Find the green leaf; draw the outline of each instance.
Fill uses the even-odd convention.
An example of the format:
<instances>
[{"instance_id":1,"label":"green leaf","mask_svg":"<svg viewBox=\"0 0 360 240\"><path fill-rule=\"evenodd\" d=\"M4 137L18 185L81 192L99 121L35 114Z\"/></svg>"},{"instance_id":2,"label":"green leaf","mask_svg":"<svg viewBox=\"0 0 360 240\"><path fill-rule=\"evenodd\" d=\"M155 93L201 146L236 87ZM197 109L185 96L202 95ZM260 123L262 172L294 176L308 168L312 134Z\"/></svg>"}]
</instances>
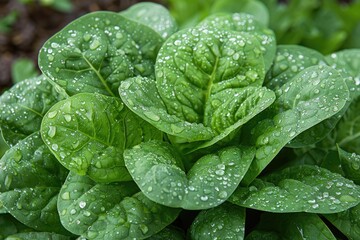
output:
<instances>
[{"instance_id":1,"label":"green leaf","mask_svg":"<svg viewBox=\"0 0 360 240\"><path fill-rule=\"evenodd\" d=\"M265 85L271 89L276 90L289 81L301 71L308 67L317 65L321 64L325 64L325 58L322 54L317 51L313 49L298 45L278 45L276 49L276 55L271 69L267 72L265 80Z\"/></svg>"},{"instance_id":2,"label":"green leaf","mask_svg":"<svg viewBox=\"0 0 360 240\"><path fill-rule=\"evenodd\" d=\"M334 130L328 135L326 139L319 143L320 147L329 149L333 148L337 145L342 149L348 152L353 153L360 154L360 128L358 114L360 110L360 97L358 97L352 101L349 107L343 116L338 123Z\"/></svg>"},{"instance_id":3,"label":"green leaf","mask_svg":"<svg viewBox=\"0 0 360 240\"><path fill-rule=\"evenodd\" d=\"M120 95L124 103L134 112L139 116L154 126L158 129L171 135L175 135L184 139L184 141L198 141L212 138L215 134L211 128L205 126L201 123L190 123L175 115L169 114L159 94L154 81L149 78L137 77L126 80L122 83L119 89Z\"/></svg>"},{"instance_id":4,"label":"green leaf","mask_svg":"<svg viewBox=\"0 0 360 240\"><path fill-rule=\"evenodd\" d=\"M140 2L133 5L129 8L124 11L120 12L121 15L130 19L134 20L147 26L151 28L157 32L163 39L167 39L170 36L177 31L177 25L175 21L167 9L162 5L156 3L148 2Z\"/></svg>"},{"instance_id":5,"label":"green leaf","mask_svg":"<svg viewBox=\"0 0 360 240\"><path fill-rule=\"evenodd\" d=\"M261 179L255 179L249 187L239 187L229 199L229 201L240 206L271 212L299 212L322 213L334 213L344 211L356 205L360 202L360 187L356 185L351 181L338 174L316 166L302 165L287 168L278 172L275 172Z\"/></svg>"},{"instance_id":6,"label":"green leaf","mask_svg":"<svg viewBox=\"0 0 360 240\"><path fill-rule=\"evenodd\" d=\"M265 67L265 73L269 70L273 62L275 56L276 48L276 42L275 35L272 30L266 27L261 23L252 15L244 13L237 13L229 14L220 13L216 14L213 14L203 20L198 26L205 27L215 27L219 29L225 29L231 31L236 31L242 33L249 33L257 39L261 46L261 50L263 54Z\"/></svg>"},{"instance_id":7,"label":"green leaf","mask_svg":"<svg viewBox=\"0 0 360 240\"><path fill-rule=\"evenodd\" d=\"M360 235L360 204L358 204L358 205L345 211L334 214L327 214L323 216L329 221L345 235L350 240L357 240Z\"/></svg>"},{"instance_id":8,"label":"green leaf","mask_svg":"<svg viewBox=\"0 0 360 240\"><path fill-rule=\"evenodd\" d=\"M226 200L232 193L240 182L252 160L254 155L254 149L246 147L229 147L212 154L205 155L196 162L186 175L177 152L170 145L164 142L154 141L150 141L136 146L131 149L125 150L124 154L125 164L134 180L145 195L155 202L171 207L180 207L186 209L203 209L217 206Z\"/></svg>"},{"instance_id":9,"label":"green leaf","mask_svg":"<svg viewBox=\"0 0 360 240\"><path fill-rule=\"evenodd\" d=\"M8 236L5 240L29 240L40 239L59 240L71 240L72 238L68 236L58 234L49 232L22 232L24 233L19 233Z\"/></svg>"},{"instance_id":10,"label":"green leaf","mask_svg":"<svg viewBox=\"0 0 360 240\"><path fill-rule=\"evenodd\" d=\"M89 239L144 239L160 231L175 220L180 210L163 206L153 202L146 198L137 188L134 182L105 184L97 184L86 176L79 176L73 173L70 173L60 192L58 200L58 208L62 224L71 232Z\"/></svg>"},{"instance_id":11,"label":"green leaf","mask_svg":"<svg viewBox=\"0 0 360 240\"><path fill-rule=\"evenodd\" d=\"M360 155L359 155L355 153L349 153L345 151L338 147L338 151L340 160L340 165L345 177L354 181L355 183L360 184L360 170L359 172L360 166Z\"/></svg>"},{"instance_id":12,"label":"green leaf","mask_svg":"<svg viewBox=\"0 0 360 240\"><path fill-rule=\"evenodd\" d=\"M298 213L286 214L281 214L265 213L261 215L260 222L255 231L251 232L246 238L246 240L279 239L290 239L294 240L315 239L319 239L336 240L335 236L321 219L320 217L315 214Z\"/></svg>"},{"instance_id":13,"label":"green leaf","mask_svg":"<svg viewBox=\"0 0 360 240\"><path fill-rule=\"evenodd\" d=\"M171 225L158 232L160 233L155 234L148 238L148 240L170 240L168 239L175 240L186 240L184 232L180 229L175 227L172 227Z\"/></svg>"},{"instance_id":14,"label":"green leaf","mask_svg":"<svg viewBox=\"0 0 360 240\"><path fill-rule=\"evenodd\" d=\"M360 61L359 59L360 49L346 49L341 51L333 53L327 56L326 55L326 60L330 66L340 71L344 71L349 74L352 78L353 85L351 89L349 87L350 93L355 96L352 98L358 97L360 94Z\"/></svg>"},{"instance_id":15,"label":"green leaf","mask_svg":"<svg viewBox=\"0 0 360 240\"><path fill-rule=\"evenodd\" d=\"M116 13L110 12L94 12L81 17L75 20L46 42L40 51L39 56L39 65L42 72L57 84L66 89L66 92L70 95L82 92L95 92L113 96L118 96L117 90L121 81L137 75L146 76L153 75L153 69L157 52L163 41L163 40L158 34L148 27L142 24L135 22Z\"/></svg>"},{"instance_id":16,"label":"green leaf","mask_svg":"<svg viewBox=\"0 0 360 240\"><path fill-rule=\"evenodd\" d=\"M3 93L0 98L0 124L4 138L9 145L12 146L22 139L34 132L39 131L42 118L51 106L57 102L60 99L54 89L44 76L40 76L32 79L27 79L16 84L9 90Z\"/></svg>"},{"instance_id":17,"label":"green leaf","mask_svg":"<svg viewBox=\"0 0 360 240\"><path fill-rule=\"evenodd\" d=\"M227 0L216 0L213 5L212 3L211 10L212 14L210 16L214 15L218 12L241 13L245 13L250 14L255 17L254 18L265 26L267 26L269 21L269 12L265 5L261 2L256 0L245 0L241 1Z\"/></svg>"},{"instance_id":18,"label":"green leaf","mask_svg":"<svg viewBox=\"0 0 360 240\"><path fill-rule=\"evenodd\" d=\"M227 239L233 239L240 240L244 239L245 229L245 209L227 202L225 202L219 206L206 210L201 211L197 216L193 222L190 229L190 233L191 239L195 240L210 239L222 239L225 235Z\"/></svg>"},{"instance_id":19,"label":"green leaf","mask_svg":"<svg viewBox=\"0 0 360 240\"><path fill-rule=\"evenodd\" d=\"M277 99L271 107L272 109L265 115L265 119L255 124L251 131L247 133L253 140L252 141L256 146L256 157L251 166L245 178L244 183L249 184L273 159L286 144L302 132L339 112L344 106L349 95L349 91L347 90L347 86L339 73L335 70L327 66L312 66L302 71L275 92Z\"/></svg>"},{"instance_id":20,"label":"green leaf","mask_svg":"<svg viewBox=\"0 0 360 240\"><path fill-rule=\"evenodd\" d=\"M206 106L212 103L209 100L211 96L225 89L241 88L249 86L261 86L264 78L264 64L260 45L256 39L252 36L247 34L207 27L201 28L191 28L180 31L170 37L164 44L160 50L157 59L155 68L157 89L170 115L175 115L184 120L193 123L193 122L202 123L206 115L212 115L206 111Z\"/></svg>"},{"instance_id":21,"label":"green leaf","mask_svg":"<svg viewBox=\"0 0 360 240\"><path fill-rule=\"evenodd\" d=\"M21 223L19 222L9 214L1 214L0 217L0 239L5 239L7 236L12 235L18 233L22 231L29 231L30 229Z\"/></svg>"},{"instance_id":22,"label":"green leaf","mask_svg":"<svg viewBox=\"0 0 360 240\"><path fill-rule=\"evenodd\" d=\"M57 212L56 199L63 179L64 171L58 162L52 155L42 141L39 133L35 133L21 141L5 153L0 162L0 201L7 211L22 223L39 231L48 231L62 233L66 232L60 223Z\"/></svg>"},{"instance_id":23,"label":"green leaf","mask_svg":"<svg viewBox=\"0 0 360 240\"><path fill-rule=\"evenodd\" d=\"M127 171L123 159L123 152L125 148L135 145L152 138L157 139L162 138L160 133L134 115L128 110L123 108L123 104L118 98L110 97L104 95L87 93L80 93L54 105L45 116L42 123L41 130L42 137L49 148L59 161L67 168L81 175L87 174L91 178L98 182L127 181L131 180L131 177Z\"/></svg>"},{"instance_id":24,"label":"green leaf","mask_svg":"<svg viewBox=\"0 0 360 240\"><path fill-rule=\"evenodd\" d=\"M17 83L29 78L33 78L39 75L36 69L35 68L34 62L30 59L24 58L19 58L12 64L11 69L12 74L12 79L14 83Z\"/></svg>"}]
</instances>

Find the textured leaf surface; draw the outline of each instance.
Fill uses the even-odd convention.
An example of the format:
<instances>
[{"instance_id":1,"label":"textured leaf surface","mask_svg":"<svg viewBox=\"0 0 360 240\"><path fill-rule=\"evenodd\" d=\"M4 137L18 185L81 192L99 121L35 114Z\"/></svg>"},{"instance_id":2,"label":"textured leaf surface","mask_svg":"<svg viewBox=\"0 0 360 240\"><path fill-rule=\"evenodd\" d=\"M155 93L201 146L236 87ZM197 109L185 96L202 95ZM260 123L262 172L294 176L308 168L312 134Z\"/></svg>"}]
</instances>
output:
<instances>
[{"instance_id":1,"label":"textured leaf surface","mask_svg":"<svg viewBox=\"0 0 360 240\"><path fill-rule=\"evenodd\" d=\"M35 229L42 231L66 232L61 225L59 219L56 206L56 199L62 183L64 172L59 164L42 141L39 133L35 133L21 141L5 153L0 162L0 201L6 210L17 219L24 224Z\"/></svg>"},{"instance_id":2,"label":"textured leaf surface","mask_svg":"<svg viewBox=\"0 0 360 240\"><path fill-rule=\"evenodd\" d=\"M67 168L81 175L87 174L96 181L101 182L124 181L132 180L125 167L122 154L125 148L135 145L148 138L161 138L161 134L143 121L135 116L129 111L123 108L123 104L119 99L98 94L82 93L71 97L54 105L46 115L42 123L41 131L43 139L57 159Z\"/></svg>"},{"instance_id":3,"label":"textured leaf surface","mask_svg":"<svg viewBox=\"0 0 360 240\"><path fill-rule=\"evenodd\" d=\"M272 160L281 149L290 141L302 132L339 112L344 106L349 95L349 91L347 90L347 86L339 73L328 66L314 66L305 69L276 91L277 98L266 118L255 125L250 134L256 146L256 157L251 166L245 178L245 183L249 184Z\"/></svg>"},{"instance_id":4,"label":"textured leaf surface","mask_svg":"<svg viewBox=\"0 0 360 240\"><path fill-rule=\"evenodd\" d=\"M240 182L247 170L254 155L254 150L246 147L231 147L223 149L213 154L206 155L199 159L186 175L183 169L182 163L176 151L169 145L163 142L151 141L139 145L125 151L124 154L125 163L134 180L145 195L157 203L172 207L179 207L187 209L203 209L213 207L218 205L225 201L232 193Z\"/></svg>"},{"instance_id":5,"label":"textured leaf surface","mask_svg":"<svg viewBox=\"0 0 360 240\"><path fill-rule=\"evenodd\" d=\"M335 237L320 217L314 214L297 213L287 214L279 214L263 213L260 222L256 230L250 233L246 238L246 240L279 239L290 239L294 240L315 239L320 239L335 240Z\"/></svg>"},{"instance_id":6,"label":"textured leaf surface","mask_svg":"<svg viewBox=\"0 0 360 240\"><path fill-rule=\"evenodd\" d=\"M43 73L66 90L69 95L71 95L82 92L95 92L117 97L119 84L124 79L138 75L145 76L153 75L153 68L157 52L163 41L161 36L148 27L124 17L117 13L109 12L94 12L86 15L75 20L46 42L40 51L39 56L39 66Z\"/></svg>"},{"instance_id":7,"label":"textured leaf surface","mask_svg":"<svg viewBox=\"0 0 360 240\"><path fill-rule=\"evenodd\" d=\"M165 132L171 135L175 135L185 140L183 141L197 141L209 139L213 137L215 133L210 127L206 127L201 123L190 123L175 115L169 114L157 90L154 80L149 78L137 77L126 80L122 83L119 89L120 95L124 103L133 111L142 118L160 130Z\"/></svg>"},{"instance_id":8,"label":"textured leaf surface","mask_svg":"<svg viewBox=\"0 0 360 240\"><path fill-rule=\"evenodd\" d=\"M242 32L247 32L256 37L261 45L261 50L264 56L265 72L267 72L271 66L275 56L276 48L276 41L274 32L270 29L266 27L261 23L252 15L244 13L235 13L231 14L217 13L218 14L213 14L202 21L199 25L203 27L215 27L221 29L225 29L233 31Z\"/></svg>"},{"instance_id":9,"label":"textured leaf surface","mask_svg":"<svg viewBox=\"0 0 360 240\"><path fill-rule=\"evenodd\" d=\"M190 28L178 32L170 37L161 48L158 55L155 68L157 88L161 97L164 102L169 114L177 116L186 121L201 123L206 116L213 114L206 111L206 106L211 103L209 100L211 96L225 89L236 88L240 88L248 86L261 86L264 76L264 66L260 44L253 36L244 33L242 34L232 31L226 31L215 28Z\"/></svg>"},{"instance_id":10,"label":"textured leaf surface","mask_svg":"<svg viewBox=\"0 0 360 240\"><path fill-rule=\"evenodd\" d=\"M197 216L193 222L190 229L190 233L191 239L195 240L210 239L221 239L226 236L227 239L241 240L244 239L245 229L245 209L227 202L217 207L206 210L201 211Z\"/></svg>"},{"instance_id":11,"label":"textured leaf surface","mask_svg":"<svg viewBox=\"0 0 360 240\"><path fill-rule=\"evenodd\" d=\"M175 21L166 8L162 5L150 2L141 2L132 6L126 10L120 13L121 15L136 21L145 25L151 28L157 32L162 38L166 39L170 36L177 31L177 25Z\"/></svg>"},{"instance_id":12,"label":"textured leaf surface","mask_svg":"<svg viewBox=\"0 0 360 240\"><path fill-rule=\"evenodd\" d=\"M347 236L349 240L357 240L360 235L360 204L358 204L358 205L345 211L339 213L333 214L328 214L324 215L327 220L328 220L346 236Z\"/></svg>"},{"instance_id":13,"label":"textured leaf surface","mask_svg":"<svg viewBox=\"0 0 360 240\"><path fill-rule=\"evenodd\" d=\"M137 193L138 189L133 182L105 184L97 184L86 176L80 176L70 173L60 192L58 200L58 208L62 224L71 232L89 239L144 239L160 231L175 220L180 210L163 206L151 201L141 193Z\"/></svg>"},{"instance_id":14,"label":"textured leaf surface","mask_svg":"<svg viewBox=\"0 0 360 240\"><path fill-rule=\"evenodd\" d=\"M356 185L351 181L343 177L339 174L331 172L325 169L314 166L305 165L287 168L281 171L273 173L268 176L261 179L257 179L248 187L239 187L229 199L233 203L245 207L272 212L300 212L323 213L334 213L344 211L356 205L360 202L360 187Z\"/></svg>"},{"instance_id":15,"label":"textured leaf surface","mask_svg":"<svg viewBox=\"0 0 360 240\"><path fill-rule=\"evenodd\" d=\"M185 233L181 230L175 227L170 226L163 229L163 230L156 234L155 234L148 238L150 240L170 240L168 239L175 240L185 240Z\"/></svg>"},{"instance_id":16,"label":"textured leaf surface","mask_svg":"<svg viewBox=\"0 0 360 240\"><path fill-rule=\"evenodd\" d=\"M0 125L4 138L9 145L15 145L20 140L34 132L39 131L42 118L50 107L58 101L58 97L50 83L49 84L44 76L40 76L35 78L25 80L15 85L10 89L2 94L0 98Z\"/></svg>"}]
</instances>

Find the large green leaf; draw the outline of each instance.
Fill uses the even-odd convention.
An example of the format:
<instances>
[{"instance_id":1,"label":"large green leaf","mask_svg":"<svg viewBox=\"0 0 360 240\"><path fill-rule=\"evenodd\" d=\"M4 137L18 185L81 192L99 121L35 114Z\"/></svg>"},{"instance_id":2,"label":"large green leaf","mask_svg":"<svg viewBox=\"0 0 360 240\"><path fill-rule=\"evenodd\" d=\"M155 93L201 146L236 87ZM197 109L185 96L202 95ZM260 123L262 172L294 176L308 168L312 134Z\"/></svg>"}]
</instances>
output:
<instances>
[{"instance_id":1,"label":"large green leaf","mask_svg":"<svg viewBox=\"0 0 360 240\"><path fill-rule=\"evenodd\" d=\"M217 206L226 200L237 187L248 168L254 156L254 149L246 147L231 147L223 149L213 154L205 155L196 162L186 175L181 160L176 151L167 143L156 141L150 141L136 146L131 149L125 150L124 154L125 164L134 180L145 195L157 203L172 207L180 207L186 209L203 209Z\"/></svg>"},{"instance_id":2,"label":"large green leaf","mask_svg":"<svg viewBox=\"0 0 360 240\"><path fill-rule=\"evenodd\" d=\"M57 212L56 199L62 183L64 174L65 173L62 167L52 155L41 139L40 134L37 132L24 139L7 151L0 161L0 201L6 210L17 219L24 224L37 230L44 231L51 231L61 233L66 232L60 223Z\"/></svg>"},{"instance_id":3,"label":"large green leaf","mask_svg":"<svg viewBox=\"0 0 360 240\"><path fill-rule=\"evenodd\" d=\"M117 13L111 12L94 12L81 17L72 22L62 30L47 41L39 52L39 66L43 73L56 83L63 87L70 96L80 92L95 92L117 97L119 84L124 79L138 75L147 76L153 75L154 64L157 52L163 41L160 35L150 28L144 25L124 17Z\"/></svg>"},{"instance_id":4,"label":"large green leaf","mask_svg":"<svg viewBox=\"0 0 360 240\"><path fill-rule=\"evenodd\" d=\"M45 116L42 123L41 130L42 137L49 148L59 161L67 168L81 175L87 174L96 181L100 182L127 181L132 179L125 167L122 154L125 148L133 146L149 139L160 139L162 134L124 108L122 103L118 98L110 97L104 95L87 93L81 93L71 97L54 105Z\"/></svg>"},{"instance_id":5,"label":"large green leaf","mask_svg":"<svg viewBox=\"0 0 360 240\"><path fill-rule=\"evenodd\" d=\"M51 85L44 76L40 76L30 79L24 80L16 84L10 89L2 94L0 98L0 125L5 141L11 146L16 144L20 140L34 132L39 131L42 118L51 106L59 100L57 94Z\"/></svg>"},{"instance_id":6,"label":"large green leaf","mask_svg":"<svg viewBox=\"0 0 360 240\"><path fill-rule=\"evenodd\" d=\"M71 232L89 239L144 239L160 231L174 221L180 211L179 209L165 207L151 201L141 193L133 182L105 184L97 184L86 176L80 176L73 173L70 173L60 192L58 200L58 208L62 224Z\"/></svg>"},{"instance_id":7,"label":"large green leaf","mask_svg":"<svg viewBox=\"0 0 360 240\"><path fill-rule=\"evenodd\" d=\"M201 211L197 216L193 222L190 229L190 235L192 240L213 239L221 239L225 237L228 239L240 240L244 239L245 229L245 209L230 203L226 202L217 207Z\"/></svg>"},{"instance_id":8,"label":"large green leaf","mask_svg":"<svg viewBox=\"0 0 360 240\"><path fill-rule=\"evenodd\" d=\"M4 240L32 240L36 239L59 240L71 240L72 238L68 236L58 234L50 232L25 232L21 233L13 234L9 236Z\"/></svg>"},{"instance_id":9,"label":"large green leaf","mask_svg":"<svg viewBox=\"0 0 360 240\"><path fill-rule=\"evenodd\" d=\"M245 178L244 183L249 184L273 159L286 144L298 135L313 126L334 115L342 109L346 103L349 93L347 86L339 73L330 67L321 65L309 67L302 71L276 91L277 98L272 107L263 120L258 123L256 121L250 132L245 132L253 139L252 141L256 146L256 157L251 166ZM243 137L248 141L248 137Z\"/></svg>"},{"instance_id":10,"label":"large green leaf","mask_svg":"<svg viewBox=\"0 0 360 240\"><path fill-rule=\"evenodd\" d=\"M11 235L24 231L28 231L32 230L28 227L19 222L9 214L1 214L0 217L0 239L4 239L8 236Z\"/></svg>"},{"instance_id":11,"label":"large green leaf","mask_svg":"<svg viewBox=\"0 0 360 240\"><path fill-rule=\"evenodd\" d=\"M260 45L255 37L245 33L240 33L233 31L227 31L216 28L205 27L203 28L191 28L180 31L170 37L161 48L158 55L155 68L157 89L169 113L189 122L196 122L201 123L207 115L212 115L212 113L206 111L206 107L211 103L211 97L225 89L238 88L240 93L243 87L254 86L261 86L264 78L264 63Z\"/></svg>"},{"instance_id":12,"label":"large green leaf","mask_svg":"<svg viewBox=\"0 0 360 240\"><path fill-rule=\"evenodd\" d=\"M166 39L170 36L177 31L177 25L175 21L167 9L162 5L156 3L150 2L140 2L135 4L129 8L119 13L123 16L139 22L151 28L157 32L162 38Z\"/></svg>"},{"instance_id":13,"label":"large green leaf","mask_svg":"<svg viewBox=\"0 0 360 240\"><path fill-rule=\"evenodd\" d=\"M239 187L229 199L233 203L245 207L272 212L300 212L323 213L334 213L343 211L357 205L360 201L360 187L349 180L336 173L333 173L325 169L314 166L305 165L286 168L278 172L275 172L261 179L255 179L249 187Z\"/></svg>"},{"instance_id":14,"label":"large green leaf","mask_svg":"<svg viewBox=\"0 0 360 240\"><path fill-rule=\"evenodd\" d=\"M205 27L215 27L221 29L226 29L232 31L242 32L246 33L247 32L255 37L259 41L264 58L265 72L269 70L273 62L275 56L276 48L276 42L275 35L272 30L266 27L262 24L256 20L256 18L252 15L244 13L237 13L229 14L219 13L217 14L213 14L203 20L198 26Z\"/></svg>"},{"instance_id":15,"label":"large green leaf","mask_svg":"<svg viewBox=\"0 0 360 240\"><path fill-rule=\"evenodd\" d=\"M358 205L345 211L334 214L328 214L324 215L327 220L328 220L336 227L346 236L347 236L349 240L356 240L359 238L360 234L360 204L358 204Z\"/></svg>"},{"instance_id":16,"label":"large green leaf","mask_svg":"<svg viewBox=\"0 0 360 240\"><path fill-rule=\"evenodd\" d=\"M279 214L265 213L261 215L260 222L254 231L249 234L246 238L246 240L264 240L262 239L275 240L285 239L298 240L311 239L336 240L335 236L332 233L325 223L321 219L320 217L315 214L300 213L284 214Z\"/></svg>"}]
</instances>

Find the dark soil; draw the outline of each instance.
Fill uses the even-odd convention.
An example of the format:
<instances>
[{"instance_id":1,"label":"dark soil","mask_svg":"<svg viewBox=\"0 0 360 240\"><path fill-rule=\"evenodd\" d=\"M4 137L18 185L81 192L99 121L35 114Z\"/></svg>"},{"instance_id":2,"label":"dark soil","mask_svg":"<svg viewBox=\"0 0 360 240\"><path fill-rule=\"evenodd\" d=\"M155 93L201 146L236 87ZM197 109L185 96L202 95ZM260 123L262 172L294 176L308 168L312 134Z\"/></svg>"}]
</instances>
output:
<instances>
[{"instance_id":1,"label":"dark soil","mask_svg":"<svg viewBox=\"0 0 360 240\"><path fill-rule=\"evenodd\" d=\"M0 32L0 93L4 89L12 85L11 76L11 66L14 61L20 57L24 57L32 59L36 65L38 52L42 45L47 39L73 20L89 12L101 10L116 11L120 11L140 1L134 0L72 0L73 9L69 12L61 12L49 7L42 6L39 0L33 0L31 4L24 4L19 0L0 0L0 20L12 13L16 16L14 22L9 27L7 31ZM152 2L162 2L156 0Z\"/></svg>"}]
</instances>

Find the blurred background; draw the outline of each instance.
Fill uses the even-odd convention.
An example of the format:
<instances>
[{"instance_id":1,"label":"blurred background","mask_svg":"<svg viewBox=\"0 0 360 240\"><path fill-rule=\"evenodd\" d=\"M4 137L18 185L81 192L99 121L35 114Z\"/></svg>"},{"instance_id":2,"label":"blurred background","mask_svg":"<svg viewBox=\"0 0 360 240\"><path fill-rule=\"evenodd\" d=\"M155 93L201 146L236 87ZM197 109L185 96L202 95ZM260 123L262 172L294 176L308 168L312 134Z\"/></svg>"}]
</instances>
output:
<instances>
[{"instance_id":1,"label":"blurred background","mask_svg":"<svg viewBox=\"0 0 360 240\"><path fill-rule=\"evenodd\" d=\"M314 0L310 1L292 0L157 0L153 1L168 7L181 28L195 24L210 14L216 12L246 12L255 15L257 19L274 30L276 34L278 44L299 44L316 49L325 55L341 49L360 47L360 0ZM89 12L104 10L119 12L140 1L132 0L0 0L0 93L14 83L25 77L30 77L38 74L37 64L37 54L43 43L50 37L74 19ZM22 76L18 76L16 69L21 69Z\"/></svg>"}]
</instances>

